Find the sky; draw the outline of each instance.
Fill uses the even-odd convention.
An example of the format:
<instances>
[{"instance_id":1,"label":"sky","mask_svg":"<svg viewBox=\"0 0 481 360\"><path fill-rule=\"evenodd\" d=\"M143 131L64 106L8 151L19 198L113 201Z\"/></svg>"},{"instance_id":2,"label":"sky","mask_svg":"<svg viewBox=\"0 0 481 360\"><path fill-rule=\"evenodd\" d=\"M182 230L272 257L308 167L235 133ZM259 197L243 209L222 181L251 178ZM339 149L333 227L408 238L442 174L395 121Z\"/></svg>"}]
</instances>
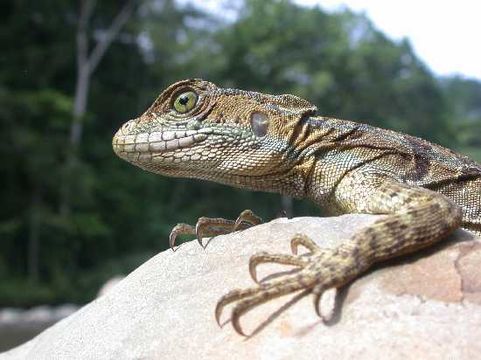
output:
<instances>
[{"instance_id":1,"label":"sky","mask_svg":"<svg viewBox=\"0 0 481 360\"><path fill-rule=\"evenodd\" d=\"M334 11L344 5L357 12L364 12L377 28L393 39L400 39L406 36L410 41L415 52L431 69L436 75L449 75L456 74L481 80L481 2L474 0L440 0L436 1L408 0L398 1L370 0L293 0L299 4L311 6L318 4L325 10Z\"/></svg>"},{"instance_id":2,"label":"sky","mask_svg":"<svg viewBox=\"0 0 481 360\"><path fill-rule=\"evenodd\" d=\"M393 39L397 40L405 37L409 39L415 52L431 69L436 75L460 75L481 80L481 1L473 0L439 0L435 1L417 0L390 1L386 0L292 0L296 3L308 6L320 5L324 10L334 11L345 6L357 12L364 12L377 28ZM229 2L225 0L204 0L195 2L213 11L218 10L222 5ZM225 16L229 18L229 13L224 7L222 10ZM184 3L190 0L177 0Z\"/></svg>"}]
</instances>

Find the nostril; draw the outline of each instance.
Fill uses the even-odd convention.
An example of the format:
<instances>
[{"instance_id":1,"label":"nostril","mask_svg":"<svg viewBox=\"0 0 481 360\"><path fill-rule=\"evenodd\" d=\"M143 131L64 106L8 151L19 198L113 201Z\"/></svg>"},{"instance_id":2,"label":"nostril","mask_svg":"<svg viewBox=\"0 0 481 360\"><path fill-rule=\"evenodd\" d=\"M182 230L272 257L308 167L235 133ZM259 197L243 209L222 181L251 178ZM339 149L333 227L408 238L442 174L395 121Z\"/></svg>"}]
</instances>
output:
<instances>
[{"instance_id":1,"label":"nostril","mask_svg":"<svg viewBox=\"0 0 481 360\"><path fill-rule=\"evenodd\" d=\"M134 126L134 121L132 120L130 120L124 124L121 128L121 132L125 135L129 134L132 130Z\"/></svg>"}]
</instances>

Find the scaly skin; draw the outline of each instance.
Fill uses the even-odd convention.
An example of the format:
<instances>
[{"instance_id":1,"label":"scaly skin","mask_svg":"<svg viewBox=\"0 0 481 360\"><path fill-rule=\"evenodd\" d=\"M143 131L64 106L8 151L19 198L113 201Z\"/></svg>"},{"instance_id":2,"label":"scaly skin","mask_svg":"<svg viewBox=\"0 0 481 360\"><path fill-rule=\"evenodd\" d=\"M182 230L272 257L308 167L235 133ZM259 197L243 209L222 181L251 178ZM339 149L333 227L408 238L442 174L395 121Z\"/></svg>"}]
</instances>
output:
<instances>
[{"instance_id":1,"label":"scaly skin","mask_svg":"<svg viewBox=\"0 0 481 360\"><path fill-rule=\"evenodd\" d=\"M167 176L203 179L246 189L280 193L294 197L309 199L333 214L354 213L385 214L383 218L362 230L336 249L321 249L304 235L297 235L291 242L293 254L257 254L251 258L249 270L256 283L256 266L261 263L272 262L296 266L300 271L242 290L233 290L220 299L215 310L218 322L223 308L229 303L236 302L232 312L232 323L237 332L243 334L239 321L240 316L254 307L271 299L300 290L313 293L317 313L319 296L327 289L341 287L359 276L375 263L427 247L443 239L459 227L481 235L481 166L463 155L415 137L348 121L315 116L316 107L293 95L270 95L233 89L222 89L207 81L193 79L178 82L167 88L143 115L124 124L113 139L114 152L122 158L148 171ZM260 222L251 212L245 210L236 221L201 218L195 227L180 223L172 232L170 241L172 246L178 233L193 233L200 237L242 229ZM310 256L297 256L297 247L302 245L310 251Z\"/></svg>"}]
</instances>

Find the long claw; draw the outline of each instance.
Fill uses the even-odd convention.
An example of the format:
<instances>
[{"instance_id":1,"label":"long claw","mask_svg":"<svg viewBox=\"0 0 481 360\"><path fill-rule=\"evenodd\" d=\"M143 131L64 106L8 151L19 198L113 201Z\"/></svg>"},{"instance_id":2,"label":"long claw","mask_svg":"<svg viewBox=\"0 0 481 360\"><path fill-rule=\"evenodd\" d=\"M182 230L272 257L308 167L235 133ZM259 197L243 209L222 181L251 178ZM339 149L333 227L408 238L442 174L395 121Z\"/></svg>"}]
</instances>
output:
<instances>
[{"instance_id":1,"label":"long claw","mask_svg":"<svg viewBox=\"0 0 481 360\"><path fill-rule=\"evenodd\" d=\"M202 242L203 237L209 237L231 233L235 231L246 229L257 224L262 223L262 219L256 215L250 210L244 210L235 221L221 218L211 218L203 217L199 218L194 228L192 225L181 223L177 224L171 231L169 238L169 246L174 251L176 239L179 235L195 235L200 246L206 249Z\"/></svg>"},{"instance_id":2,"label":"long claw","mask_svg":"<svg viewBox=\"0 0 481 360\"><path fill-rule=\"evenodd\" d=\"M200 221L198 221L195 227L195 232L196 238L200 246L205 249L203 244L202 241L202 232L200 224L201 224Z\"/></svg>"},{"instance_id":3,"label":"long claw","mask_svg":"<svg viewBox=\"0 0 481 360\"><path fill-rule=\"evenodd\" d=\"M249 263L249 272L253 280L260 285L256 287L234 290L222 297L216 305L215 314L216 321L220 326L220 319L225 306L235 302L232 311L231 320L235 331L242 335L246 336L240 323L240 317L259 305L281 296L302 290L302 295L312 293L314 306L316 314L325 322L329 321L322 313L321 295L328 289L337 289L343 286L357 276L361 271L353 253L356 248L344 247L332 249L320 247L306 236L297 234L291 241L291 247L294 254L301 245L307 248L312 253L299 255L260 253L252 256ZM273 263L296 266L300 268L297 272L288 274L284 273L272 280L258 283L257 274L257 266L262 263Z\"/></svg>"},{"instance_id":4,"label":"long claw","mask_svg":"<svg viewBox=\"0 0 481 360\"><path fill-rule=\"evenodd\" d=\"M169 245L172 250L175 251L174 246L175 248L175 242L178 235L191 235L195 233L194 229L191 225L183 223L179 223L173 228L172 229L169 235Z\"/></svg>"},{"instance_id":5,"label":"long claw","mask_svg":"<svg viewBox=\"0 0 481 360\"><path fill-rule=\"evenodd\" d=\"M301 245L308 249L311 253L315 253L319 252L321 248L311 239L307 236L302 234L296 234L292 240L291 241L291 250L294 255L296 255L298 251L298 247Z\"/></svg>"},{"instance_id":6,"label":"long claw","mask_svg":"<svg viewBox=\"0 0 481 360\"><path fill-rule=\"evenodd\" d=\"M312 292L313 296L313 303L315 310L316 313L324 322L324 318L322 314L321 308L321 304L320 302L322 294L324 289L322 284L317 284L314 288Z\"/></svg>"},{"instance_id":7,"label":"long claw","mask_svg":"<svg viewBox=\"0 0 481 360\"><path fill-rule=\"evenodd\" d=\"M290 265L300 267L302 267L308 264L307 259L296 256L285 254L269 254L265 252L261 252L252 256L249 262L249 272L253 280L257 283L259 282L257 278L257 273L256 269L259 264L266 263L275 263L285 265Z\"/></svg>"},{"instance_id":8,"label":"long claw","mask_svg":"<svg viewBox=\"0 0 481 360\"><path fill-rule=\"evenodd\" d=\"M222 301L220 301L216 304L215 313L215 318L217 323L219 327L223 327L222 326L220 323L220 317L221 317L224 306L225 305L220 302Z\"/></svg>"},{"instance_id":9,"label":"long claw","mask_svg":"<svg viewBox=\"0 0 481 360\"><path fill-rule=\"evenodd\" d=\"M242 312L236 312L236 309L234 309L232 315L232 325L235 331L239 334L243 336L247 337L247 336L242 329L240 322L240 316L246 311Z\"/></svg>"},{"instance_id":10,"label":"long claw","mask_svg":"<svg viewBox=\"0 0 481 360\"><path fill-rule=\"evenodd\" d=\"M169 245L170 249L174 252L176 251L175 246L176 234L172 232L169 235Z\"/></svg>"},{"instance_id":11,"label":"long claw","mask_svg":"<svg viewBox=\"0 0 481 360\"><path fill-rule=\"evenodd\" d=\"M257 274L257 270L256 272L257 265L263 262L265 262L264 260L266 256L270 256L265 252L261 252L252 256L251 257L249 261L249 272L251 277L254 281L254 282L258 283Z\"/></svg>"},{"instance_id":12,"label":"long claw","mask_svg":"<svg viewBox=\"0 0 481 360\"><path fill-rule=\"evenodd\" d=\"M204 249L205 247L202 242L203 236L214 236L231 233L233 231L234 222L235 221L221 218L212 218L202 217L198 219L195 228L195 234L199 243Z\"/></svg>"},{"instance_id":13,"label":"long claw","mask_svg":"<svg viewBox=\"0 0 481 360\"><path fill-rule=\"evenodd\" d=\"M237 218L234 224L233 230L235 231L241 228L242 223L246 223L250 225L246 227L254 226L259 224L263 222L262 218L261 218L248 209L247 209L243 211L242 211Z\"/></svg>"},{"instance_id":14,"label":"long claw","mask_svg":"<svg viewBox=\"0 0 481 360\"><path fill-rule=\"evenodd\" d=\"M223 308L227 305L235 301L240 301L233 307L231 318L232 324L235 330L241 335L246 336L241 327L240 322L240 317L257 306L278 297L303 289L306 285L306 284L299 282L297 278L290 278L286 280L275 280L269 283L262 284L258 287L241 290L234 290L222 297L216 305L215 315L217 323L220 325L220 319Z\"/></svg>"},{"instance_id":15,"label":"long claw","mask_svg":"<svg viewBox=\"0 0 481 360\"><path fill-rule=\"evenodd\" d=\"M248 288L243 290L239 289L233 290L221 297L221 299L217 302L216 306L215 313L216 320L220 327L220 318L224 307L229 304L233 302L244 298L252 295L259 291L260 288Z\"/></svg>"}]
</instances>

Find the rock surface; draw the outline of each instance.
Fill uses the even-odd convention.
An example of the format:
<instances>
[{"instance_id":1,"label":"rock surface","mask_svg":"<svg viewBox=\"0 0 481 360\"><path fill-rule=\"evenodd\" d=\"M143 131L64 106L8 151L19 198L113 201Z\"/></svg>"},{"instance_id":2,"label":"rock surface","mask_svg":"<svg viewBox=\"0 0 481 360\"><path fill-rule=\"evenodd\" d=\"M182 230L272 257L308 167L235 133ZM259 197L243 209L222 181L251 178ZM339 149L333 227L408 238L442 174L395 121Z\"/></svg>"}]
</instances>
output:
<instances>
[{"instance_id":1,"label":"rock surface","mask_svg":"<svg viewBox=\"0 0 481 360\"><path fill-rule=\"evenodd\" d=\"M302 231L324 247L337 245L360 228L376 220L375 216L347 215L334 218L311 218L279 219L242 232L211 239L205 251L194 241L183 245L176 252L166 251L154 257L133 272L103 296L51 327L29 342L2 355L0 359L243 359L295 359L338 358L375 359L379 358L402 359L481 359L481 239L460 230L434 249L376 268L339 293L332 321L327 326L315 315L311 297L287 296L265 304L244 316L241 322L248 334L257 328L255 335L247 339L234 333L229 321L220 329L214 319L214 308L218 299L230 289L253 285L247 266L249 257L258 251L288 252L290 236ZM260 269L259 278L283 268L264 264ZM223 323L228 319L229 311L223 314ZM328 297L322 302L329 304Z\"/></svg>"}]
</instances>

